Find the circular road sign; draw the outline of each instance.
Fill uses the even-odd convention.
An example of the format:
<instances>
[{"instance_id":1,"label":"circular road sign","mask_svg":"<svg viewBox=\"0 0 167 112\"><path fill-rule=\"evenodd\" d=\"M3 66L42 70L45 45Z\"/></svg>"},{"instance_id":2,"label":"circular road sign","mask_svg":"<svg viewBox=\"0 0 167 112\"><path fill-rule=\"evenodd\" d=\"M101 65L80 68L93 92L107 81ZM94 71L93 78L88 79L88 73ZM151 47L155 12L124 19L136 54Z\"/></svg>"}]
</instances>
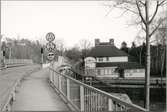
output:
<instances>
[{"instance_id":1,"label":"circular road sign","mask_svg":"<svg viewBox=\"0 0 167 112\"><path fill-rule=\"evenodd\" d=\"M53 52L49 52L47 55L47 59L51 61L54 59L55 55Z\"/></svg>"},{"instance_id":2,"label":"circular road sign","mask_svg":"<svg viewBox=\"0 0 167 112\"><path fill-rule=\"evenodd\" d=\"M46 48L49 52L53 51L56 47L56 45L52 42L50 42L46 44Z\"/></svg>"},{"instance_id":3,"label":"circular road sign","mask_svg":"<svg viewBox=\"0 0 167 112\"><path fill-rule=\"evenodd\" d=\"M50 32L46 34L46 40L50 42L51 42L55 39L55 35L51 32Z\"/></svg>"}]
</instances>

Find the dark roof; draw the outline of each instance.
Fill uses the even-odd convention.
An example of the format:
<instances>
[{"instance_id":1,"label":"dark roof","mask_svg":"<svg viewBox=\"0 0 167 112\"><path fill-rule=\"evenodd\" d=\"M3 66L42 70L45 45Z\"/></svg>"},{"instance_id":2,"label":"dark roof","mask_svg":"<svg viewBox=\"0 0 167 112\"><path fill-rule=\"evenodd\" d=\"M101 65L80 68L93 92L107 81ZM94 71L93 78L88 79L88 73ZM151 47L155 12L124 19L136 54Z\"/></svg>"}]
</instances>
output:
<instances>
[{"instance_id":1,"label":"dark roof","mask_svg":"<svg viewBox=\"0 0 167 112\"><path fill-rule=\"evenodd\" d=\"M92 49L88 55L88 56L95 57L109 57L124 56L128 56L128 54L123 51L120 50L114 46L110 45L100 45L96 46Z\"/></svg>"},{"instance_id":2,"label":"dark roof","mask_svg":"<svg viewBox=\"0 0 167 112\"><path fill-rule=\"evenodd\" d=\"M143 68L145 67L135 62L111 62L109 63L96 63L96 67L112 67L116 66L124 69L132 69L139 68Z\"/></svg>"}]
</instances>

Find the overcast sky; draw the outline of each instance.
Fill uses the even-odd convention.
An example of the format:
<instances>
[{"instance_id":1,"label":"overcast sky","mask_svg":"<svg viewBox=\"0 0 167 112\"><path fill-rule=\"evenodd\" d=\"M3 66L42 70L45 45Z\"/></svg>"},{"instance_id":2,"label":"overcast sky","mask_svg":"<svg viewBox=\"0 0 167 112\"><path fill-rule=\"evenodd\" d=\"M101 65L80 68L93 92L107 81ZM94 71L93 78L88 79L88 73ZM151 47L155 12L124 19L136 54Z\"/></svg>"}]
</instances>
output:
<instances>
[{"instance_id":1,"label":"overcast sky","mask_svg":"<svg viewBox=\"0 0 167 112\"><path fill-rule=\"evenodd\" d=\"M94 38L98 38L102 41L107 41L111 38L114 38L116 46L119 47L122 41L126 41L130 47L132 42L137 34L138 30L136 26L128 26L127 24L133 19L130 14L120 17L122 11L118 10L112 10L106 17L106 15L110 9L104 6L102 1L63 1L2 1L2 7L1 20L2 24L1 29L2 33L7 37L14 38L27 38L32 40L36 40L45 41L45 36L47 32L53 32L58 40L64 40L66 47L71 47L77 44L79 40L86 38L94 43Z\"/></svg>"}]
</instances>

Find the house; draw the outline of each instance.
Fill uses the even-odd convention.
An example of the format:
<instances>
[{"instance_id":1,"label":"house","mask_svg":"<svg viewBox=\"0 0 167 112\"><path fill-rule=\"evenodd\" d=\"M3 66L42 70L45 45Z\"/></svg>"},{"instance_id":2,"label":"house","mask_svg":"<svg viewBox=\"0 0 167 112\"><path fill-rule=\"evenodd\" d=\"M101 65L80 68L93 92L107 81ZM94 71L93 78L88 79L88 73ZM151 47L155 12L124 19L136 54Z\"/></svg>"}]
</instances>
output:
<instances>
[{"instance_id":1,"label":"house","mask_svg":"<svg viewBox=\"0 0 167 112\"><path fill-rule=\"evenodd\" d=\"M92 49L88 55L84 60L85 62L85 74L88 75L93 75L97 77L104 77L121 78L119 77L126 78L144 78L145 76L145 68L136 62L131 60L129 55L123 51L117 48L114 44L114 39L110 39L109 42L100 42L100 40L99 39L95 39L95 45Z\"/></svg>"}]
</instances>

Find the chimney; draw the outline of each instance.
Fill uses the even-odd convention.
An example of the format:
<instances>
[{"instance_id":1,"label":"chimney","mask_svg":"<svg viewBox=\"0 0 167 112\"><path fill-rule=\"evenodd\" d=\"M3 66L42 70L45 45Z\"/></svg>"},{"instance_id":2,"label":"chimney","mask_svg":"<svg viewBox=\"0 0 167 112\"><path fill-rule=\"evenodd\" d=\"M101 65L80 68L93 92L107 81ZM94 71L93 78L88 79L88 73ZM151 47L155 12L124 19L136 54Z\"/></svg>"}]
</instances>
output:
<instances>
[{"instance_id":1,"label":"chimney","mask_svg":"<svg viewBox=\"0 0 167 112\"><path fill-rule=\"evenodd\" d=\"M95 46L99 45L100 44L100 40L99 39L95 39Z\"/></svg>"},{"instance_id":2,"label":"chimney","mask_svg":"<svg viewBox=\"0 0 167 112\"><path fill-rule=\"evenodd\" d=\"M110 45L114 46L114 39L109 39L109 41Z\"/></svg>"}]
</instances>

